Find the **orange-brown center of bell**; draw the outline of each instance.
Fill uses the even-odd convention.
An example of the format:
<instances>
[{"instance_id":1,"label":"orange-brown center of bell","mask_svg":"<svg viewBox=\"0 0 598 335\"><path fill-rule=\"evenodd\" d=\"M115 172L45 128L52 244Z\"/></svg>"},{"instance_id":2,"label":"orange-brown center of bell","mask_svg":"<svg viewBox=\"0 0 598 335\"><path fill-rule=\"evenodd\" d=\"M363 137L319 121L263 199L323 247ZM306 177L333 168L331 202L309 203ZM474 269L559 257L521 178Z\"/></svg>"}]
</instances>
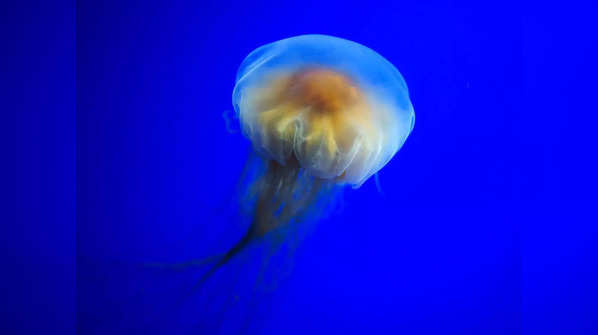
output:
<instances>
[{"instance_id":1,"label":"orange-brown center of bell","mask_svg":"<svg viewBox=\"0 0 598 335\"><path fill-rule=\"evenodd\" d=\"M259 111L258 122L263 134L266 138L261 142L266 143L273 148L291 144L295 145L297 127L292 126L301 123L301 141L303 150L309 151L324 148L331 159L340 152L348 152L352 147L356 137L356 127L371 134L371 117L365 94L353 80L344 74L329 68L312 67L294 71L290 73L282 73L272 77L262 89L252 97L256 99L255 109Z\"/></svg>"},{"instance_id":2,"label":"orange-brown center of bell","mask_svg":"<svg viewBox=\"0 0 598 335\"><path fill-rule=\"evenodd\" d=\"M290 79L289 95L295 104L311 107L313 111L334 113L352 106L360 100L360 94L354 83L346 76L338 72L328 69L314 68L316 69L307 69L294 74Z\"/></svg>"}]
</instances>

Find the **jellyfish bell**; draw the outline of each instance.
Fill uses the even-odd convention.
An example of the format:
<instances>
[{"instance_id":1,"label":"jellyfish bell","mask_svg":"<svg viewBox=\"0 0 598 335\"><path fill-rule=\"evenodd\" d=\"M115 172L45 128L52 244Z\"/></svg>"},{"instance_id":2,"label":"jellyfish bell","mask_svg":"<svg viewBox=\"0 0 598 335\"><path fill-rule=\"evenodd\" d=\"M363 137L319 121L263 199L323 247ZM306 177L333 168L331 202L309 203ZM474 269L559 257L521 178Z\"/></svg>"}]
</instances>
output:
<instances>
[{"instance_id":1,"label":"jellyfish bell","mask_svg":"<svg viewBox=\"0 0 598 335\"><path fill-rule=\"evenodd\" d=\"M285 39L263 46L250 53L241 64L233 92L233 103L242 130L263 162L266 169L252 183L253 201L249 228L243 238L227 252L203 277L202 281L242 250L252 241L300 221L315 208L319 198L324 203L332 198L329 190L347 185L357 188L386 164L402 146L414 126L414 113L403 77L393 65L373 50L349 40L323 35L304 35Z\"/></svg>"},{"instance_id":2,"label":"jellyfish bell","mask_svg":"<svg viewBox=\"0 0 598 335\"><path fill-rule=\"evenodd\" d=\"M261 47L252 52L243 62L238 72L236 84L233 93L233 104L240 120L243 132L251 141L255 150L284 166L289 159L297 159L302 168L314 176L339 183L358 187L387 163L402 146L414 125L414 114L404 79L393 65L374 51L362 45L344 39L322 35L303 35L282 40Z\"/></svg>"}]
</instances>

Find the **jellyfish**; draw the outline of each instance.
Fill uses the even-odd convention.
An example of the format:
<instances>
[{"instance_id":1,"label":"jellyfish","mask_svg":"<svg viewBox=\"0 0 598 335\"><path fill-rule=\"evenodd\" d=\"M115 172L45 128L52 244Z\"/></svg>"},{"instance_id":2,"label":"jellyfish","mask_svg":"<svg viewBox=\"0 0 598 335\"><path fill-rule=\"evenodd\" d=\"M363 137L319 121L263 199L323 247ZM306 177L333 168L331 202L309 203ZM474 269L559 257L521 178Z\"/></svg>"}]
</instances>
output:
<instances>
[{"instance_id":1,"label":"jellyfish","mask_svg":"<svg viewBox=\"0 0 598 335\"><path fill-rule=\"evenodd\" d=\"M277 41L257 48L244 59L238 71L232 97L233 106L243 134L251 143L253 149L264 168L251 184L250 225L242 238L211 265L199 282L204 281L252 242L259 240L271 233L282 231L291 224L298 224L320 204L330 202L334 195L333 190L346 186L357 188L386 165L403 145L414 126L414 110L410 101L407 86L401 74L390 62L374 51L360 44L345 39L323 35L303 35Z\"/></svg>"}]
</instances>

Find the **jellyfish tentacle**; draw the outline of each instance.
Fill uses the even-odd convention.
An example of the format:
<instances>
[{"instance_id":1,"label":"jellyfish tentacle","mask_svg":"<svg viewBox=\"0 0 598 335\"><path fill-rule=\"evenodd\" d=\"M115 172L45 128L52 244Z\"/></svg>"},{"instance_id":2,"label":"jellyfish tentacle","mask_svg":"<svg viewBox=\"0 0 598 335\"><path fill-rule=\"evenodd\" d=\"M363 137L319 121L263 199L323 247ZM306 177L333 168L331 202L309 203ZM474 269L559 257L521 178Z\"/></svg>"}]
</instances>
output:
<instances>
[{"instance_id":1,"label":"jellyfish tentacle","mask_svg":"<svg viewBox=\"0 0 598 335\"><path fill-rule=\"evenodd\" d=\"M315 201L322 188L325 184L323 179L312 177L313 181L303 195L301 188L304 180L299 181L300 167L298 162L294 157L282 165L271 159L265 174L258 182L259 193L253 218L248 230L239 241L215 262L201 277L194 286L193 290L200 286L218 270L243 250L253 241L270 233L286 227L293 219L297 219L304 215ZM280 214L275 214L280 207ZM297 200L293 198L299 193Z\"/></svg>"},{"instance_id":2,"label":"jellyfish tentacle","mask_svg":"<svg viewBox=\"0 0 598 335\"><path fill-rule=\"evenodd\" d=\"M300 169L296 163L290 162L285 166L280 165L275 161L270 161L265 175L258 181L259 193L253 219L247 231L241 239L204 273L193 289L199 287L219 269L248 246L254 240L263 236L269 232L278 228L284 224L286 220L278 220L274 217L274 213L278 207L286 203L290 203L293 188L292 186L297 178Z\"/></svg>"},{"instance_id":3,"label":"jellyfish tentacle","mask_svg":"<svg viewBox=\"0 0 598 335\"><path fill-rule=\"evenodd\" d=\"M248 245L253 239L253 233L251 228L246 233L241 240L230 249L213 265L210 268L201 278L195 286L196 287L200 286L210 277L221 267L227 263L236 255Z\"/></svg>"}]
</instances>

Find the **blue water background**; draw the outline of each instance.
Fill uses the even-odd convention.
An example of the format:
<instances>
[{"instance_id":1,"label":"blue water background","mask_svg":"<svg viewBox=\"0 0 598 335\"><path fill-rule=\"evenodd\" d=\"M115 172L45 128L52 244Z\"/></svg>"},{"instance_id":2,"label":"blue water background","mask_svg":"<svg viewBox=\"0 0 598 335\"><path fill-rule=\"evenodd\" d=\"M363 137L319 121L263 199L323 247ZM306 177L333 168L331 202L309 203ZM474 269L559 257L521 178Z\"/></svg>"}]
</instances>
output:
<instances>
[{"instance_id":1,"label":"blue water background","mask_svg":"<svg viewBox=\"0 0 598 335\"><path fill-rule=\"evenodd\" d=\"M585 294L558 295L573 272L586 279L595 274L591 257L582 251L595 229L583 211L597 199L588 180L569 176L591 171L594 164L575 143L584 141L592 127L574 121L574 112L588 108L559 87L575 87L575 94L591 94L590 85L571 85L590 57L560 62L567 49L555 46L554 38L578 47L585 40L549 24L554 20L535 17L536 7L406 3L253 2L119 3L84 4L79 7L78 54L78 126L77 325L81 333L236 333L245 321L250 334L521 334L529 327L547 334L566 329L576 334L595 327L585 319L597 305L581 298ZM172 262L207 256L227 248L244 230L230 210L237 181L249 153L249 143L240 135L227 132L222 114L231 108L231 94L238 65L251 50L270 41L305 33L324 33L357 41L381 53L400 70L408 84L416 115L415 129L398 155L379 173L383 196L370 179L361 189L344 192L344 208L318 223L296 250L291 275L279 281L278 289L251 297L244 293L232 308L220 308L237 285L249 285L259 260L258 250L224 267L209 285L179 309L170 306L198 274L194 272L171 272L140 269L134 265L151 261ZM552 11L582 31L589 13ZM581 266L564 274L553 269L561 259ZM537 311L545 305L560 308L556 318ZM572 138L563 134L575 128Z\"/></svg>"}]
</instances>

